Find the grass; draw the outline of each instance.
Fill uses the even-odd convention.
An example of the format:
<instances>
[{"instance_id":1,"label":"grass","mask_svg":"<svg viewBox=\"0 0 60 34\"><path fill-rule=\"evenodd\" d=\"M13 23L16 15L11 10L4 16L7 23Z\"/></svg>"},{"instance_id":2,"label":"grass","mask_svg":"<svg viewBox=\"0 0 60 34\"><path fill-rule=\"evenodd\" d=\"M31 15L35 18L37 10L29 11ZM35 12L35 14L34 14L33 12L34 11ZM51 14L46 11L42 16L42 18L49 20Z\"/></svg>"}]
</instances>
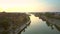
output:
<instances>
[{"instance_id":1,"label":"grass","mask_svg":"<svg viewBox=\"0 0 60 34\"><path fill-rule=\"evenodd\" d=\"M49 18L60 19L60 17L58 16L53 15L55 14L46 13L45 16Z\"/></svg>"}]
</instances>

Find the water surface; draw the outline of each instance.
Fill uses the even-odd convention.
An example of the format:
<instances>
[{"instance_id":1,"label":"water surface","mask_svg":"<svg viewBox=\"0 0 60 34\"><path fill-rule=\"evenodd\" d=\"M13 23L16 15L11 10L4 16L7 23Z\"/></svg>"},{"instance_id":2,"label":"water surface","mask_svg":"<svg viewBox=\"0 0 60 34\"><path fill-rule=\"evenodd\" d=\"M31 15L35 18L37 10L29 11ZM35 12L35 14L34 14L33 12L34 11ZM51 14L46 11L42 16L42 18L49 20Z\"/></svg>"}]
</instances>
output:
<instances>
[{"instance_id":1,"label":"water surface","mask_svg":"<svg viewBox=\"0 0 60 34\"><path fill-rule=\"evenodd\" d=\"M47 22L42 20L43 19L39 19L39 17L37 17L31 14L30 19L31 19L31 23L30 26L25 29L25 32L20 33L23 34L60 34L60 33L56 28L54 25L53 28L50 26L48 26Z\"/></svg>"}]
</instances>

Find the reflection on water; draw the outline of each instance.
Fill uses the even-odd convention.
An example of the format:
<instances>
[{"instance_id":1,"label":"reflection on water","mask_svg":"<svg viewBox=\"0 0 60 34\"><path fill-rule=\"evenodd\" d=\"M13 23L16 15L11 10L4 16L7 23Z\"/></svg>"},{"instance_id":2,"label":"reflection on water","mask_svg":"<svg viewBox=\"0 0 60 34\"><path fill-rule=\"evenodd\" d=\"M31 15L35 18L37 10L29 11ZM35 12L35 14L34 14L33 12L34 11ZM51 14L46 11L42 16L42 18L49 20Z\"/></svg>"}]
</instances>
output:
<instances>
[{"instance_id":1,"label":"reflection on water","mask_svg":"<svg viewBox=\"0 0 60 34\"><path fill-rule=\"evenodd\" d=\"M25 32L25 29L29 26L31 22L31 20L29 24L26 24L28 25L24 27L18 34L21 34L21 32Z\"/></svg>"},{"instance_id":2,"label":"reflection on water","mask_svg":"<svg viewBox=\"0 0 60 34\"><path fill-rule=\"evenodd\" d=\"M46 12L48 13L39 13L34 16L36 16L43 20L44 21L46 21L46 24L52 28L50 29L54 29L54 26L59 32L60 30L60 12L54 12L50 13Z\"/></svg>"},{"instance_id":3,"label":"reflection on water","mask_svg":"<svg viewBox=\"0 0 60 34\"><path fill-rule=\"evenodd\" d=\"M58 14L55 14L53 13L52 15L51 13L34 13L34 14L31 14L31 16L27 15L28 14L22 13L21 15L20 13L17 14L17 13L14 13L15 14L7 13L8 15L6 15L6 13L4 13L2 14L0 13L0 21L1 23L0 23L0 34L6 34L6 32L8 32L8 34L60 34L60 16ZM7 30L4 30L4 27L1 27L5 25L7 26L5 23L6 23L10 25L9 27L7 28ZM13 21L11 22L11 20L8 19L8 18L12 19ZM1 16L4 16L4 17L1 17ZM5 17L8 16L8 18ZM4 21L1 21L1 19ZM57 18L56 16L58 16ZM6 21L8 21L7 23ZM3 33L1 33L2 31ZM17 16L18 16L18 19ZM4 15L5 15L5 16ZM10 15L10 16L9 15Z\"/></svg>"},{"instance_id":4,"label":"reflection on water","mask_svg":"<svg viewBox=\"0 0 60 34\"><path fill-rule=\"evenodd\" d=\"M49 18L46 19L48 20L41 18L41 17L40 13L39 15L37 14L32 15L30 16L31 22L30 26L27 28L25 32L22 32L22 34L60 34L60 23L59 25L60 21L59 23L60 20L53 18L55 19ZM46 16L41 15L44 17ZM35 15L35 16L34 17L34 15Z\"/></svg>"}]
</instances>

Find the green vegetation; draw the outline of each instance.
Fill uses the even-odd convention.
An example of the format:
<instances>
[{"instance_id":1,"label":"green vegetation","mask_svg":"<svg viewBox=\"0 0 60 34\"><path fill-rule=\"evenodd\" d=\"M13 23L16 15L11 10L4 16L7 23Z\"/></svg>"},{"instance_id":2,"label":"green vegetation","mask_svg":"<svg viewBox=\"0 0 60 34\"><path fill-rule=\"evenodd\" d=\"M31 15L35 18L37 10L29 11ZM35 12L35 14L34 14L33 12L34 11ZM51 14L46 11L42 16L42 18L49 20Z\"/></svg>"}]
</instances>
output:
<instances>
[{"instance_id":1,"label":"green vegetation","mask_svg":"<svg viewBox=\"0 0 60 34\"><path fill-rule=\"evenodd\" d=\"M8 22L12 21L11 20L5 16L1 17L0 18L0 25L2 25L6 31L6 28L7 30L10 25Z\"/></svg>"},{"instance_id":2,"label":"green vegetation","mask_svg":"<svg viewBox=\"0 0 60 34\"><path fill-rule=\"evenodd\" d=\"M45 15L47 18L51 18L60 19L60 16L55 16L54 13L50 14L51 13L45 13Z\"/></svg>"},{"instance_id":3,"label":"green vegetation","mask_svg":"<svg viewBox=\"0 0 60 34\"><path fill-rule=\"evenodd\" d=\"M28 23L26 22L30 20L28 15L24 13L0 13L0 23L1 27L5 30L1 33L4 34L8 34L8 31L11 29L16 30L16 28L18 28L24 24L26 23Z\"/></svg>"},{"instance_id":4,"label":"green vegetation","mask_svg":"<svg viewBox=\"0 0 60 34\"><path fill-rule=\"evenodd\" d=\"M1 33L3 34L8 34L10 33L5 31L3 32Z\"/></svg>"}]
</instances>

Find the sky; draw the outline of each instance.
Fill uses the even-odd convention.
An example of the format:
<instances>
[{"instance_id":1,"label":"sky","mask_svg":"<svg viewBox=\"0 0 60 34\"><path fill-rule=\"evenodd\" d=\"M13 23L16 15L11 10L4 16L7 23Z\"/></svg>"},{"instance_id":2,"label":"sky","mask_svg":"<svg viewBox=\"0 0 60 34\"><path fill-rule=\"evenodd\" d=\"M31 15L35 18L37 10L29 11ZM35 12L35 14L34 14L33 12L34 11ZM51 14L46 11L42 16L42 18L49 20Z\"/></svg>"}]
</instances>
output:
<instances>
[{"instance_id":1,"label":"sky","mask_svg":"<svg viewBox=\"0 0 60 34\"><path fill-rule=\"evenodd\" d=\"M0 12L6 11L7 12L44 12L49 11L47 12L52 11L60 11L60 0L0 0Z\"/></svg>"}]
</instances>

